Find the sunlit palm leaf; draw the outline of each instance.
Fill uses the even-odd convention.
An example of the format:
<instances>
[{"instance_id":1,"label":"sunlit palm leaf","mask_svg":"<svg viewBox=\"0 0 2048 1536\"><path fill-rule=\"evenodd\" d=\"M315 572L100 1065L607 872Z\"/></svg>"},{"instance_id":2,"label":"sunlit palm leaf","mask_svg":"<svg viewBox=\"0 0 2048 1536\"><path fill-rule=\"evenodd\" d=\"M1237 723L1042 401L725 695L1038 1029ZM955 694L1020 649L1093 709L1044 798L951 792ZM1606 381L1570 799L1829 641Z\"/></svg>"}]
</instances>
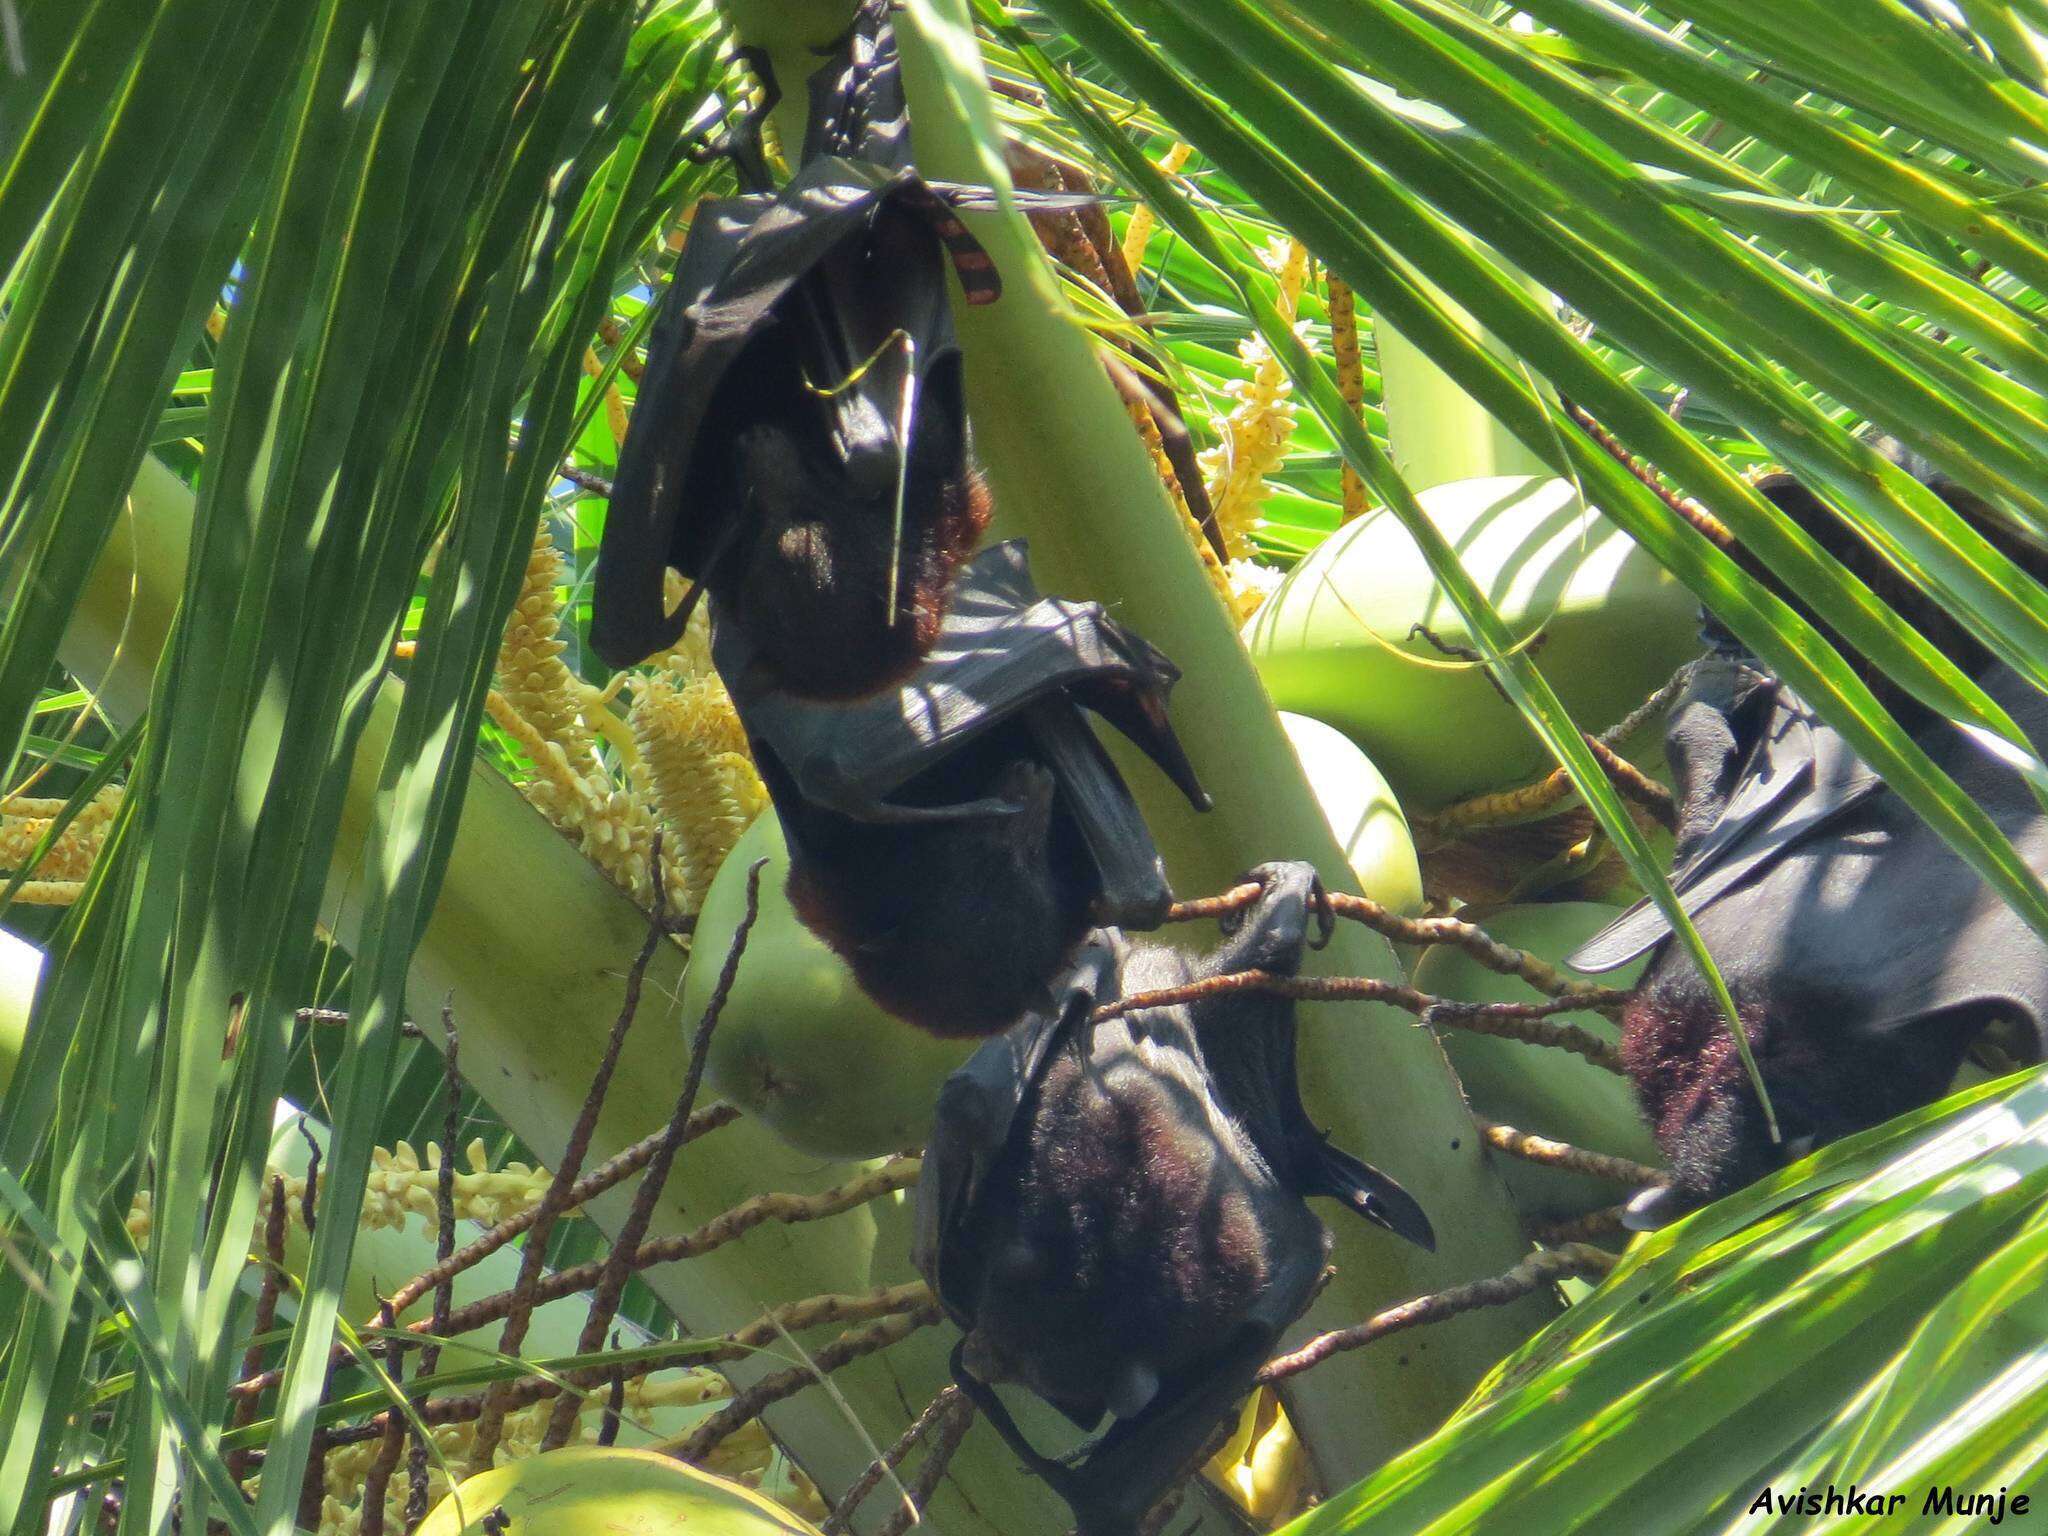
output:
<instances>
[{"instance_id":1,"label":"sunlit palm leaf","mask_svg":"<svg viewBox=\"0 0 2048 1536\"><path fill-rule=\"evenodd\" d=\"M1838 1145L1637 1245L1599 1290L1510 1361L1439 1434L1289 1528L1303 1536L1340 1531L1420 1533L1500 1527L1546 1534L1616 1520L1645 1533L1732 1529L1766 1486L1788 1496L1805 1487L1907 1492L1915 1518L1929 1486L2020 1493L2048 1481L2040 1427L2048 1344L2032 1295L2048 1256L2048 1077L2036 1072L1968 1092ZM1781 1514L1742 1529L1867 1529L1852 1519L1818 1524L1798 1507Z\"/></svg>"}]
</instances>

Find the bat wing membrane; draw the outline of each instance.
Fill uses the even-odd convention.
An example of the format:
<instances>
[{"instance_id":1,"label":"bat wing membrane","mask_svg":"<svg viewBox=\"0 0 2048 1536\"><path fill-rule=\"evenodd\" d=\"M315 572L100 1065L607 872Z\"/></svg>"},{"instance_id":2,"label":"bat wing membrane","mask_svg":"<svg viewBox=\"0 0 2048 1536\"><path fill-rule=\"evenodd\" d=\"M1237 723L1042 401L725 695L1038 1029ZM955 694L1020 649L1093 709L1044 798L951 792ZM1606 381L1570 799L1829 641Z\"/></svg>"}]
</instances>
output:
<instances>
[{"instance_id":1,"label":"bat wing membrane","mask_svg":"<svg viewBox=\"0 0 2048 1536\"><path fill-rule=\"evenodd\" d=\"M1436 1248L1433 1229L1420 1204L1391 1177L1354 1156L1324 1142L1319 1142L1303 1185L1304 1194L1331 1197L1389 1231L1431 1252Z\"/></svg>"},{"instance_id":2,"label":"bat wing membrane","mask_svg":"<svg viewBox=\"0 0 2048 1536\"><path fill-rule=\"evenodd\" d=\"M687 578L704 580L731 539L739 511L722 498L692 494L701 451L722 445L728 433L712 429L720 391L748 346L763 333L800 282L819 283L821 322L853 328L838 343L848 366L859 366L882 338L866 336L875 303L833 304L822 297L845 284L840 270L881 221L930 226L937 239L892 243L886 319L910 337L913 371L920 381L944 379L957 390L959 373L939 242L976 270L994 271L948 208L914 172L836 156L810 160L781 191L708 201L697 211L678 271L664 293L614 483L597 565L591 636L593 647L610 665L627 666L675 642L681 626L666 610L663 573L672 565Z\"/></svg>"},{"instance_id":3,"label":"bat wing membrane","mask_svg":"<svg viewBox=\"0 0 2048 1536\"><path fill-rule=\"evenodd\" d=\"M966 1312L982 1258L965 1236L987 1178L1017 1134L1024 1107L1054 1050L1085 1024L1098 999L1114 992L1117 959L1113 945L1097 934L1061 982L1056 1006L1027 1018L1022 1025L988 1040L941 1088L917 1190L912 1258L915 1266L962 1329L972 1329L974 1318Z\"/></svg>"},{"instance_id":4,"label":"bat wing membrane","mask_svg":"<svg viewBox=\"0 0 2048 1536\"><path fill-rule=\"evenodd\" d=\"M1208 802L1166 718L1166 695L1180 673L1163 654L1105 614L1099 605L1039 597L1029 581L1023 540L990 546L961 569L937 643L920 669L898 687L841 706L794 699L765 684L742 632L726 626L714 636L714 656L752 737L776 759L805 800L858 820L882 822L989 813L986 805L932 808L895 803L890 796L941 758L1039 704L1062 696L1098 712L1147 752L1199 808Z\"/></svg>"},{"instance_id":5,"label":"bat wing membrane","mask_svg":"<svg viewBox=\"0 0 2048 1536\"><path fill-rule=\"evenodd\" d=\"M1778 687L1756 741L1721 814L1671 875L1673 887L1687 916L1695 918L1723 896L1761 876L1798 845L1837 823L1843 815L1883 788L1882 780L1856 756L1839 733L1822 721L1789 690ZM1618 969L1660 943L1672 932L1668 920L1655 905L1644 899L1566 958L1568 967L1591 975ZM1690 786L1679 784L1682 801Z\"/></svg>"}]
</instances>

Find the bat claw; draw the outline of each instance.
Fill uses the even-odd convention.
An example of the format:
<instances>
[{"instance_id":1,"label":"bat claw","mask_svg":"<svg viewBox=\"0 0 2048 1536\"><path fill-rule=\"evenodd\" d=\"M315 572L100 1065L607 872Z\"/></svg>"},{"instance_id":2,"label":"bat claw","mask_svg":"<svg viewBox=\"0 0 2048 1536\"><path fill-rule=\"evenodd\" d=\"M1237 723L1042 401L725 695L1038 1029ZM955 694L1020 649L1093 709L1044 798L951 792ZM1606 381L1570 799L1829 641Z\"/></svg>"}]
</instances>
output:
<instances>
[{"instance_id":1,"label":"bat claw","mask_svg":"<svg viewBox=\"0 0 2048 1536\"><path fill-rule=\"evenodd\" d=\"M1301 945L1316 949L1324 948L1334 934L1336 912L1318 872L1304 861L1271 861L1248 870L1241 880L1259 884L1264 888L1258 902L1226 917L1220 925L1227 937L1249 924L1265 932L1264 946L1278 949L1293 948L1297 956ZM1313 940L1306 935L1306 915L1311 909L1316 915L1316 933Z\"/></svg>"},{"instance_id":2,"label":"bat claw","mask_svg":"<svg viewBox=\"0 0 2048 1536\"><path fill-rule=\"evenodd\" d=\"M1641 1233L1657 1231L1688 1213L1699 1202L1684 1191L1672 1185L1657 1185L1639 1192L1625 1206L1621 1219L1625 1230Z\"/></svg>"},{"instance_id":3,"label":"bat claw","mask_svg":"<svg viewBox=\"0 0 2048 1536\"><path fill-rule=\"evenodd\" d=\"M1334 936L1336 921L1336 914L1330 894L1318 875L1313 882L1310 899L1316 913L1317 925L1317 935L1310 943L1311 948L1319 951L1327 947Z\"/></svg>"}]
</instances>

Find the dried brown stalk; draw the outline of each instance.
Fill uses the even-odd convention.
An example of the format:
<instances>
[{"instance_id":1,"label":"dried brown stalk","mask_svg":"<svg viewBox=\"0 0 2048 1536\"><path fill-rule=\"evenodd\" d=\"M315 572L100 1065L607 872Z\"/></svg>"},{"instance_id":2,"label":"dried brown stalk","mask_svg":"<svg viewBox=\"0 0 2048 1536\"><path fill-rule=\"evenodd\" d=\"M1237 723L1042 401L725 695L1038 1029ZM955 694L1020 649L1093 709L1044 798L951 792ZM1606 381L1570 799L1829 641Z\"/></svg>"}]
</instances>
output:
<instances>
[{"instance_id":1,"label":"dried brown stalk","mask_svg":"<svg viewBox=\"0 0 2048 1536\"><path fill-rule=\"evenodd\" d=\"M1417 820L1414 829L1419 841L1443 842L1480 829L1532 819L1561 804L1574 793L1569 775L1561 767L1529 784L1470 797ZM1682 667L1620 722L1588 741L1605 769L1611 762L1625 765L1632 783L1653 783L1619 755L1618 748L1638 734L1652 717L1666 709L1690 677L1692 663ZM1657 786L1668 808L1668 792ZM1610 767L1608 776L1621 787ZM1671 820L1660 821L1668 828Z\"/></svg>"},{"instance_id":2,"label":"dried brown stalk","mask_svg":"<svg viewBox=\"0 0 2048 1536\"><path fill-rule=\"evenodd\" d=\"M1360 977L1281 977L1257 969L1207 978L1187 985L1136 993L1095 1009L1090 1022L1101 1023L1143 1009L1178 1005L1238 992L1257 991L1309 1001L1382 1001L1418 1014L1424 1027L1451 1027L1567 1050L1611 1071L1621 1071L1617 1050L1607 1041L1577 1026L1553 1022L1550 1016L1562 1012L1617 1009L1629 994L1607 990L1539 1003L1471 1004L1434 997L1404 985Z\"/></svg>"},{"instance_id":3,"label":"dried brown stalk","mask_svg":"<svg viewBox=\"0 0 2048 1536\"><path fill-rule=\"evenodd\" d=\"M1618 1049L1603 1038L1577 1026L1555 1022L1550 1015L1592 1007L1604 1012L1619 1008L1630 994L1611 990L1593 997L1556 999L1540 1004L1489 1003L1476 1004L1439 1000L1423 1011L1420 1022L1425 1028L1452 1027L1490 1036L1566 1050L1605 1070L1622 1076L1623 1070Z\"/></svg>"},{"instance_id":4,"label":"dried brown stalk","mask_svg":"<svg viewBox=\"0 0 2048 1536\"><path fill-rule=\"evenodd\" d=\"M694 1463L701 1461L723 1440L758 1417L765 1410L807 1388L841 1366L892 1345L921 1328L937 1323L943 1315L935 1299L918 1307L847 1332L814 1353L804 1363L760 1378L702 1421L673 1452L679 1459Z\"/></svg>"},{"instance_id":5,"label":"dried brown stalk","mask_svg":"<svg viewBox=\"0 0 2048 1536\"><path fill-rule=\"evenodd\" d=\"M1115 239L1104 210L1090 202L1075 210L1033 211L1027 217L1049 254L1109 296L1128 317L1144 326L1150 319L1125 252ZM1135 401L1149 414L1168 467L1189 513L1220 562L1229 558L1174 390L1164 382L1161 359L1148 349L1128 339L1116 344L1137 363L1128 380L1110 373L1127 402L1134 400L1129 385L1135 382L1142 398ZM1030 189L1091 195L1095 190L1086 173L1019 141L1010 142L1004 150L1015 185Z\"/></svg>"},{"instance_id":6,"label":"dried brown stalk","mask_svg":"<svg viewBox=\"0 0 2048 1536\"><path fill-rule=\"evenodd\" d=\"M1594 1151L1524 1132L1511 1126L1483 1121L1478 1122L1482 1139L1490 1147L1520 1159L1545 1166L1572 1171L1635 1187L1659 1186L1669 1182L1669 1174L1632 1160Z\"/></svg>"},{"instance_id":7,"label":"dried brown stalk","mask_svg":"<svg viewBox=\"0 0 2048 1536\"><path fill-rule=\"evenodd\" d=\"M696 1029L683 1086L628 1213L600 1269L586 1321L579 1338L578 1353L592 1353L602 1348L643 1240L680 1148L684 1145L705 1068L711 1038L731 992L759 910L760 876L768 861L765 857L755 860L748 870L744 913L735 930L714 989ZM565 1396L552 1410L542 1443L543 1450L565 1445L575 1423L576 1403ZM656 923L661 922L664 894L656 879Z\"/></svg>"},{"instance_id":8,"label":"dried brown stalk","mask_svg":"<svg viewBox=\"0 0 2048 1536\"><path fill-rule=\"evenodd\" d=\"M316 1426L309 1438L307 1461L301 1484L297 1516L300 1526L317 1530L325 1499L325 1461L330 1437L324 1426ZM302 1200L301 1219L309 1235L314 1229L321 1160L321 1151L301 1115L297 1129L310 1150ZM321 1394L324 1399L331 1386L335 1365L331 1360L325 1369Z\"/></svg>"},{"instance_id":9,"label":"dried brown stalk","mask_svg":"<svg viewBox=\"0 0 2048 1536\"><path fill-rule=\"evenodd\" d=\"M1449 805L1416 822L1417 837L1429 842L1444 841L1473 830L1532 819L1564 802L1575 790L1568 772L1561 766L1538 781L1512 789L1488 793ZM1670 791L1637 768L1601 738L1587 733L1583 738L1612 785L1625 798L1644 809L1666 831L1674 827L1676 814Z\"/></svg>"},{"instance_id":10,"label":"dried brown stalk","mask_svg":"<svg viewBox=\"0 0 2048 1536\"><path fill-rule=\"evenodd\" d=\"M876 1536L903 1536L913 1522L919 1520L973 1420L975 1411L972 1401L963 1394L952 1401L943 1412L943 1418L932 1438L931 1446L909 1486L905 1503L896 1508L877 1529Z\"/></svg>"},{"instance_id":11,"label":"dried brown stalk","mask_svg":"<svg viewBox=\"0 0 2048 1536\"><path fill-rule=\"evenodd\" d=\"M884 1476L894 1471L914 1447L920 1443L942 1417L951 1414L953 1403L962 1395L958 1386L950 1384L940 1390L911 1424L848 1488L822 1525L823 1536L841 1536L849 1530L852 1517Z\"/></svg>"},{"instance_id":12,"label":"dried brown stalk","mask_svg":"<svg viewBox=\"0 0 2048 1536\"><path fill-rule=\"evenodd\" d=\"M386 1496L390 1481L398 1466L406 1442L408 1423L402 1415L394 1412L388 1415L377 1453L366 1473L359 1508L359 1530L362 1536L384 1536ZM386 1345L386 1368L394 1383L402 1387L404 1362L403 1344L394 1337ZM384 1328L395 1331L396 1317L387 1303L382 1312Z\"/></svg>"},{"instance_id":13,"label":"dried brown stalk","mask_svg":"<svg viewBox=\"0 0 2048 1536\"><path fill-rule=\"evenodd\" d=\"M1331 891L1326 898L1330 910L1338 916L1357 921L1395 942L1413 945L1454 944L1470 953L1481 965L1500 974L1518 977L1550 997L1600 995L1607 989L1567 976L1536 956L1493 939L1478 926L1450 917L1416 918L1402 917L1368 897ZM1264 887L1256 882L1247 882L1217 896L1174 904L1166 918L1171 922L1226 915L1254 905Z\"/></svg>"},{"instance_id":14,"label":"dried brown stalk","mask_svg":"<svg viewBox=\"0 0 2048 1536\"><path fill-rule=\"evenodd\" d=\"M607 478L565 463L557 467L557 475L571 484L608 500L613 495L613 482Z\"/></svg>"},{"instance_id":15,"label":"dried brown stalk","mask_svg":"<svg viewBox=\"0 0 2048 1536\"><path fill-rule=\"evenodd\" d=\"M442 1257L433 1268L407 1282L392 1298L402 1313L427 1292L477 1264L527 1231L534 1222L537 1206L508 1217L453 1254ZM648 1164L670 1132L664 1127L630 1146L581 1179L571 1189L565 1209L576 1210L623 1182ZM692 1115L683 1136L685 1144L739 1119L738 1107L720 1102ZM452 1186L452 1165L444 1155L443 1173Z\"/></svg>"},{"instance_id":16,"label":"dried brown stalk","mask_svg":"<svg viewBox=\"0 0 2048 1536\"><path fill-rule=\"evenodd\" d=\"M771 1220L788 1223L832 1216L915 1183L921 1162L914 1158L896 1158L875 1171L840 1186L809 1196L774 1192L752 1197L689 1233L643 1243L633 1255L629 1266L636 1272L657 1264L698 1257ZM547 1274L535 1288L535 1305L587 1289L599 1279L604 1261L592 1261ZM470 1303L452 1313L448 1326L458 1335L504 1315L511 1302L511 1292L503 1292Z\"/></svg>"},{"instance_id":17,"label":"dried brown stalk","mask_svg":"<svg viewBox=\"0 0 2048 1536\"><path fill-rule=\"evenodd\" d=\"M1605 1275L1616 1261L1614 1256L1585 1244L1574 1244L1534 1253L1505 1273L1413 1299L1379 1313L1362 1324L1318 1335L1303 1345L1268 1362L1258 1375L1259 1384L1271 1384L1292 1377L1339 1353L1359 1348L1395 1333L1442 1320L1480 1307L1505 1305L1565 1278L1597 1278Z\"/></svg>"},{"instance_id":18,"label":"dried brown stalk","mask_svg":"<svg viewBox=\"0 0 2048 1536\"><path fill-rule=\"evenodd\" d=\"M246 1350L239 1375L246 1380L261 1372L264 1348L262 1338L275 1326L277 1309L284 1282L287 1201L283 1176L271 1175L271 1198L266 1216L264 1235L265 1266L252 1321L251 1341ZM260 1393L250 1392L237 1403L230 1421L230 1429L241 1429L255 1421ZM249 1451L240 1447L228 1453L227 1463L231 1476L239 1484L249 1476Z\"/></svg>"},{"instance_id":19,"label":"dried brown stalk","mask_svg":"<svg viewBox=\"0 0 2048 1536\"><path fill-rule=\"evenodd\" d=\"M444 1001L442 1010L444 1079L443 1153L436 1183L436 1277L430 1282L434 1297L430 1328L436 1339L447 1337L447 1319L452 1308L454 1270L449 1267L454 1249L455 1227L455 1177L454 1150L461 1132L461 1081L459 1063L459 1037L451 1002ZM415 1434L408 1455L408 1496L405 1513L407 1531L415 1529L428 1514L429 1484L428 1477L429 1447L424 1437ZM437 1342L422 1350L417 1375L429 1376L438 1368L440 1349ZM402 1311L402 1305L394 1305L394 1316Z\"/></svg>"},{"instance_id":20,"label":"dried brown stalk","mask_svg":"<svg viewBox=\"0 0 2048 1536\"><path fill-rule=\"evenodd\" d=\"M709 1365L746 1358L779 1341L783 1334L838 1323L862 1322L931 1307L936 1301L923 1282L911 1282L862 1294L825 1294L782 1305L747 1327L725 1335L722 1342L708 1345L700 1340L679 1340L671 1349L653 1352L635 1361L624 1373L627 1379L637 1379L678 1365ZM607 1385L620 1371L618 1366L595 1366L571 1372L557 1373L555 1381L526 1376L511 1384L507 1412L558 1396L565 1381L573 1391ZM479 1420L487 1393L436 1398L420 1405L419 1416L428 1426ZM335 1435L333 1444L378 1438L393 1410L383 1410L364 1423Z\"/></svg>"},{"instance_id":21,"label":"dried brown stalk","mask_svg":"<svg viewBox=\"0 0 2048 1536\"><path fill-rule=\"evenodd\" d=\"M1553 1247L1610 1236L1624 1231L1624 1206L1617 1204L1598 1209L1580 1216L1554 1222L1533 1224L1528 1233L1534 1241Z\"/></svg>"},{"instance_id":22,"label":"dried brown stalk","mask_svg":"<svg viewBox=\"0 0 2048 1536\"><path fill-rule=\"evenodd\" d=\"M1567 412L1597 445L1697 531L1725 550L1736 543L1732 532L1697 500L1669 489L1653 471L1641 463L1592 415L1574 402L1566 402Z\"/></svg>"},{"instance_id":23,"label":"dried brown stalk","mask_svg":"<svg viewBox=\"0 0 2048 1536\"><path fill-rule=\"evenodd\" d=\"M497 1349L503 1355L517 1355L525 1338L555 1219L568 1207L568 1196L579 1174L626 1037L638 1009L646 972L660 946L668 941L660 860L662 835L656 833L650 853L655 910L645 940L628 973L623 1002L590 1089L571 1132L559 1164L536 1209ZM471 1450L469 1470L472 1476L491 1467L502 1432L507 1393L501 1385L488 1389Z\"/></svg>"},{"instance_id":24,"label":"dried brown stalk","mask_svg":"<svg viewBox=\"0 0 2048 1536\"><path fill-rule=\"evenodd\" d=\"M615 1444L623 1422L627 1377L623 1370L615 1370L612 1374L596 1443L602 1447ZM618 1348L618 1336L615 1332L612 1336L612 1348Z\"/></svg>"},{"instance_id":25,"label":"dried brown stalk","mask_svg":"<svg viewBox=\"0 0 2048 1536\"><path fill-rule=\"evenodd\" d=\"M840 1186L810 1195L774 1192L750 1198L689 1233L641 1244L631 1263L635 1272L657 1264L700 1256L767 1222L791 1223L828 1218L916 1183L921 1160L903 1156ZM508 1315L514 1296L509 1289L453 1309L444 1320L407 1323L405 1331L425 1337L455 1337ZM603 1261L594 1261L545 1274L529 1298L535 1306L590 1288L601 1272ZM235 1396L254 1395L277 1385L282 1373L275 1370L242 1380L228 1390ZM345 1350L335 1358L347 1359Z\"/></svg>"}]
</instances>

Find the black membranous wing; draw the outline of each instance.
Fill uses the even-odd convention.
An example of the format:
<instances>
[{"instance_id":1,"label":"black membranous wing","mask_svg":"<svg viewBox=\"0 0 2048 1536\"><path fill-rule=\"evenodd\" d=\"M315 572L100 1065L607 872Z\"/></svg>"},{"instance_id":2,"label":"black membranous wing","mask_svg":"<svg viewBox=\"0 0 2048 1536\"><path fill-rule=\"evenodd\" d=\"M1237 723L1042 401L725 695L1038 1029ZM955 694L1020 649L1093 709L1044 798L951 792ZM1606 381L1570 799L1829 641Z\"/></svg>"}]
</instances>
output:
<instances>
[{"instance_id":1,"label":"black membranous wing","mask_svg":"<svg viewBox=\"0 0 2048 1536\"><path fill-rule=\"evenodd\" d=\"M1115 994L1117 967L1115 941L1100 933L1093 936L1055 989L1056 1006L1030 1015L983 1045L942 1085L917 1185L912 1262L963 1330L973 1327L971 1307L983 1258L973 1238L974 1212L992 1170L1016 1137L1024 1134L1023 1110L1053 1051L1082 1030L1099 1000Z\"/></svg>"},{"instance_id":2,"label":"black membranous wing","mask_svg":"<svg viewBox=\"0 0 2048 1536\"><path fill-rule=\"evenodd\" d=\"M2021 1054L2040 1055L2048 1016L2048 944L1898 795L1871 795L1858 800L1821 830L1784 847L1754 880L1705 910L1700 928L1732 981L1750 997L1775 999L1786 1017L1802 1019L1812 1038L1873 1050L1884 1035L1951 1022L1967 1030L1993 1018L2021 1027ZM1981 737L1941 721L1917 736L1934 764L2008 837L2022 861L2037 873L2048 872L2048 820L2025 777L2006 756L1986 749ZM2048 697L2001 665L1979 678L1988 693L2036 743L2048 741Z\"/></svg>"},{"instance_id":3,"label":"black membranous wing","mask_svg":"<svg viewBox=\"0 0 2048 1536\"><path fill-rule=\"evenodd\" d=\"M796 349L807 377L827 395L782 403L791 411L844 401L849 413L870 385L899 395L893 371L870 366L882 345L902 333L917 398L940 388L955 396L933 419L965 421L957 353L944 276L949 259L971 291L993 297L994 268L948 207L914 172L847 157L810 160L780 192L706 201L695 215L676 274L664 292L614 484L596 571L591 642L608 664L626 667L676 642L683 624L664 602L666 569L695 581L706 581L744 531L736 523L745 510L716 480L717 458L748 423L732 419L729 383L744 389L750 370L734 370L750 345L778 327L775 344ZM899 404L891 397L860 418L895 421ZM875 241L884 233L888 260L877 264Z\"/></svg>"},{"instance_id":4,"label":"black membranous wing","mask_svg":"<svg viewBox=\"0 0 2048 1536\"><path fill-rule=\"evenodd\" d=\"M1064 701L1094 711L1138 745L1199 808L1209 803L1168 720L1166 700L1180 672L1161 652L1107 615L1100 605L1039 596L1029 578L1025 543L1015 539L987 548L960 570L938 640L917 671L901 684L869 698L831 706L793 698L771 687L752 664L750 645L736 626L715 628L714 659L759 755L768 752L804 800L856 820L887 823L986 815L997 807L985 802L948 806L911 805L891 798L911 780L994 729L1045 703Z\"/></svg>"},{"instance_id":5,"label":"black membranous wing","mask_svg":"<svg viewBox=\"0 0 2048 1536\"><path fill-rule=\"evenodd\" d=\"M648 356L614 480L596 566L590 639L593 649L610 665L625 668L674 643L683 627L668 617L665 574L679 560L675 549L683 490L699 431L717 385L756 323L703 307L735 258L741 239L771 200L763 196L744 196L700 203L678 266L662 296L649 339ZM696 568L711 551L704 529L698 530L698 552L680 557Z\"/></svg>"},{"instance_id":6,"label":"black membranous wing","mask_svg":"<svg viewBox=\"0 0 2048 1536\"><path fill-rule=\"evenodd\" d=\"M846 157L901 170L913 166L910 124L888 0L863 0L847 39L831 62L810 76L809 119L802 158ZM918 200L948 253L968 305L990 304L1001 295L1001 281L992 261L956 215L957 208L995 209L998 205L990 188L919 180L905 194ZM1095 200L1085 195L1019 192L1016 199L1034 209L1069 208Z\"/></svg>"},{"instance_id":7,"label":"black membranous wing","mask_svg":"<svg viewBox=\"0 0 2048 1536\"><path fill-rule=\"evenodd\" d=\"M1779 685L1724 808L1672 871L1671 881L1682 908L1694 918L1722 897L1762 875L1790 850L1835 824L1845 813L1882 789L1882 780L1858 758L1838 731L1819 719L1796 695ZM1672 930L1662 912L1646 898L1565 959L1569 967L1591 975L1619 968L1661 942ZM1684 700L1674 711L1674 725L1683 729ZM1689 771L1703 777L1714 769L1704 761ZM1683 807L1689 786L1676 785ZM1691 708L1712 707L1706 700L1694 700Z\"/></svg>"},{"instance_id":8,"label":"black membranous wing","mask_svg":"<svg viewBox=\"0 0 2048 1536\"><path fill-rule=\"evenodd\" d=\"M1321 1141L1314 1151L1302 1192L1307 1195L1329 1197L1385 1229L1429 1251L1436 1249L1433 1228L1421 1206L1395 1179L1350 1154Z\"/></svg>"},{"instance_id":9,"label":"black membranous wing","mask_svg":"<svg viewBox=\"0 0 2048 1536\"><path fill-rule=\"evenodd\" d=\"M911 165L910 129L890 8L892 0L862 0L846 39L831 59L809 78L809 113L801 160L805 163L822 156L850 157L897 169Z\"/></svg>"}]
</instances>

